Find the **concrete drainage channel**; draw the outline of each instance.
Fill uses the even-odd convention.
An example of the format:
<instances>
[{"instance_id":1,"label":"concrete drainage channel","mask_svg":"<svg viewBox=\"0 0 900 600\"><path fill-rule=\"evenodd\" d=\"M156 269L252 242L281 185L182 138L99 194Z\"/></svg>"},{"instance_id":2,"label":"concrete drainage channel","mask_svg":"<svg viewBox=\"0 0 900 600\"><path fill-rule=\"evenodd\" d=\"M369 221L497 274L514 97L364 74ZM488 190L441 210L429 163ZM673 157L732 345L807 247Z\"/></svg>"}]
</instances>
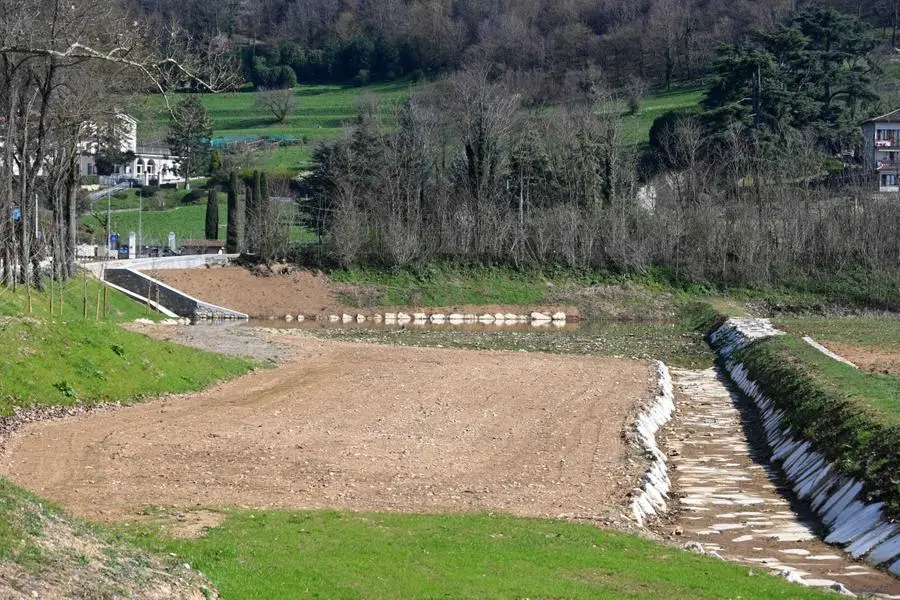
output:
<instances>
[{"instance_id":1,"label":"concrete drainage channel","mask_svg":"<svg viewBox=\"0 0 900 600\"><path fill-rule=\"evenodd\" d=\"M900 581L889 573L900 576L900 526L883 517L881 504L867 504L861 495L863 484L843 476L805 441L792 438L790 430L781 426L782 415L748 378L745 368L731 360L733 353L753 341L781 333L763 319L731 319L710 336L710 341L722 358L728 373L713 369L702 371L672 370L672 381L679 394L675 419L663 432L676 502L667 503L678 508L676 533L694 550L758 567L805 585L830 588L846 595L863 594L900 599ZM640 495L632 500L632 509L639 523L650 513L641 509ZM816 534L825 528L825 542Z\"/></svg>"}]
</instances>

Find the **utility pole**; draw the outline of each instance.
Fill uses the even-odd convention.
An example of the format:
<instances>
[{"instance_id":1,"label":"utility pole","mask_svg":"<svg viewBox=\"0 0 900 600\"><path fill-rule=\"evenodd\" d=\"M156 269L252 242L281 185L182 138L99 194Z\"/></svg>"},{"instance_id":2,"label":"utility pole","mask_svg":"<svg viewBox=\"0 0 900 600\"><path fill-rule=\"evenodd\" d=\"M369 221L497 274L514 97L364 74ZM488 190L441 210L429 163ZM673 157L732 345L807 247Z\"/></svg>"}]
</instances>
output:
<instances>
[{"instance_id":1,"label":"utility pole","mask_svg":"<svg viewBox=\"0 0 900 600\"><path fill-rule=\"evenodd\" d=\"M109 259L109 254L111 243L111 210L109 189L108 188L106 193L107 201L107 221L106 225L107 233L107 241L106 245L105 258L108 263Z\"/></svg>"},{"instance_id":2,"label":"utility pole","mask_svg":"<svg viewBox=\"0 0 900 600\"><path fill-rule=\"evenodd\" d=\"M142 196L138 193L139 199L139 203L138 226L138 247L135 255L137 258L141 258L142 242Z\"/></svg>"}]
</instances>

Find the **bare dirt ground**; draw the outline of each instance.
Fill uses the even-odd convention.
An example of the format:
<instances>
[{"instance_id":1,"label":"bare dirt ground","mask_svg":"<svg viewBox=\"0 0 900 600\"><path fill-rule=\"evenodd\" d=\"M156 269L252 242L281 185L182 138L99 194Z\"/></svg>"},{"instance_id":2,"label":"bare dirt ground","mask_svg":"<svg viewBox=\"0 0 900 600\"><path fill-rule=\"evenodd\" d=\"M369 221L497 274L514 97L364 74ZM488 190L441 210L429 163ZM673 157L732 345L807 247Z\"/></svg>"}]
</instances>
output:
<instances>
[{"instance_id":1,"label":"bare dirt ground","mask_svg":"<svg viewBox=\"0 0 900 600\"><path fill-rule=\"evenodd\" d=\"M373 310L350 307L342 303L336 291L337 286L332 286L326 276L305 270L290 268L283 273L265 274L244 267L232 266L216 266L200 269L167 269L147 272L151 276L190 295L205 301L245 313L254 318L283 317L289 314L295 317L299 314L309 317L346 313L371 315ZM499 313L528 313L534 310L549 312L561 311L572 317L578 317L578 309L570 305L524 306L490 305L458 305L443 307L403 307L404 310L416 309L426 312ZM364 293L352 286L342 286L345 292Z\"/></svg>"},{"instance_id":2,"label":"bare dirt ground","mask_svg":"<svg viewBox=\"0 0 900 600\"><path fill-rule=\"evenodd\" d=\"M864 346L827 341L820 341L828 349L852 362L861 369L870 372L900 376L900 349L869 346Z\"/></svg>"},{"instance_id":3,"label":"bare dirt ground","mask_svg":"<svg viewBox=\"0 0 900 600\"><path fill-rule=\"evenodd\" d=\"M27 425L9 440L0 458L1 474L83 517L100 520L131 519L151 505L325 508L427 512L497 510L519 515L598 517L617 509L637 478L640 460L631 460L621 433L637 404L651 393L654 380L646 362L581 356L371 346L314 340L297 333L277 337L295 347L295 361L273 370L262 370L202 393L161 399L111 412Z\"/></svg>"},{"instance_id":4,"label":"bare dirt ground","mask_svg":"<svg viewBox=\"0 0 900 600\"><path fill-rule=\"evenodd\" d=\"M260 276L245 268L236 266L214 267L199 269L169 269L147 272L152 276L188 294L205 301L245 313L253 317L281 316L303 314L308 315L327 314L342 310L341 305L330 291L327 277L300 269L283 275Z\"/></svg>"}]
</instances>

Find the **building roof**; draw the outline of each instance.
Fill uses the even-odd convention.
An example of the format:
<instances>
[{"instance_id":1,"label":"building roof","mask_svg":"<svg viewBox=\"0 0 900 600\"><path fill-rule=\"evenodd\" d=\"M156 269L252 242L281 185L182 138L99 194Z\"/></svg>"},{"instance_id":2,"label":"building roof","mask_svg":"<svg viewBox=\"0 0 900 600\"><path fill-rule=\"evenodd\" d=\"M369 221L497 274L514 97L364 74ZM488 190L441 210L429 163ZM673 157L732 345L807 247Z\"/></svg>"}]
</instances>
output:
<instances>
[{"instance_id":1,"label":"building roof","mask_svg":"<svg viewBox=\"0 0 900 600\"><path fill-rule=\"evenodd\" d=\"M870 123L900 122L900 109L898 109L887 113L870 119L863 122L863 124Z\"/></svg>"}]
</instances>

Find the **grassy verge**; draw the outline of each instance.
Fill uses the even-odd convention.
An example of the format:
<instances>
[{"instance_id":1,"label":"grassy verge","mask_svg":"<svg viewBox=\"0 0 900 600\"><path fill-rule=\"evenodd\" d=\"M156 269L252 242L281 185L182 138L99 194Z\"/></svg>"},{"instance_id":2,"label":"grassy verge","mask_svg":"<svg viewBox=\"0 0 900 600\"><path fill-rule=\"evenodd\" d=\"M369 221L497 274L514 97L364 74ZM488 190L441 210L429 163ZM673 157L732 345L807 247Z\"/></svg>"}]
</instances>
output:
<instances>
[{"instance_id":1,"label":"grassy verge","mask_svg":"<svg viewBox=\"0 0 900 600\"><path fill-rule=\"evenodd\" d=\"M737 357L747 368L750 376L785 413L785 426L790 425L798 436L810 441L818 450L837 463L842 471L864 482L871 499L885 502L890 515L900 518L900 481L896 478L900 470L900 379L890 376L862 372L826 357L792 334L760 341L743 350Z\"/></svg>"},{"instance_id":2,"label":"grassy verge","mask_svg":"<svg viewBox=\"0 0 900 600\"><path fill-rule=\"evenodd\" d=\"M225 523L197 539L167 540L152 532L132 533L128 537L159 552L173 552L211 577L226 598L507 598L660 598L683 599L708 598L829 598L828 594L794 586L768 575L615 532L564 522L485 515L423 515L269 511L262 512L230 511Z\"/></svg>"},{"instance_id":3,"label":"grassy verge","mask_svg":"<svg viewBox=\"0 0 900 600\"><path fill-rule=\"evenodd\" d=\"M900 319L896 316L865 316L827 317L813 316L802 317L796 316L783 316L776 319L776 326L798 336L811 336L817 340L828 341L867 347L900 349Z\"/></svg>"},{"instance_id":4,"label":"grassy verge","mask_svg":"<svg viewBox=\"0 0 900 600\"><path fill-rule=\"evenodd\" d=\"M14 350L0 354L0 415L10 415L15 407L87 404L108 401L134 401L144 396L198 390L218 380L242 374L253 366L248 361L191 349L175 344L159 341L122 329L115 322L154 315L136 302L113 290L109 292L110 317L106 320L95 321L98 282L88 280L88 319L83 316L84 279L77 278L63 288L62 315L49 316L49 294L33 292L33 312L28 315L26 291L20 287L15 293L7 289L0 290L0 316L0 337L0 345Z\"/></svg>"}]
</instances>

